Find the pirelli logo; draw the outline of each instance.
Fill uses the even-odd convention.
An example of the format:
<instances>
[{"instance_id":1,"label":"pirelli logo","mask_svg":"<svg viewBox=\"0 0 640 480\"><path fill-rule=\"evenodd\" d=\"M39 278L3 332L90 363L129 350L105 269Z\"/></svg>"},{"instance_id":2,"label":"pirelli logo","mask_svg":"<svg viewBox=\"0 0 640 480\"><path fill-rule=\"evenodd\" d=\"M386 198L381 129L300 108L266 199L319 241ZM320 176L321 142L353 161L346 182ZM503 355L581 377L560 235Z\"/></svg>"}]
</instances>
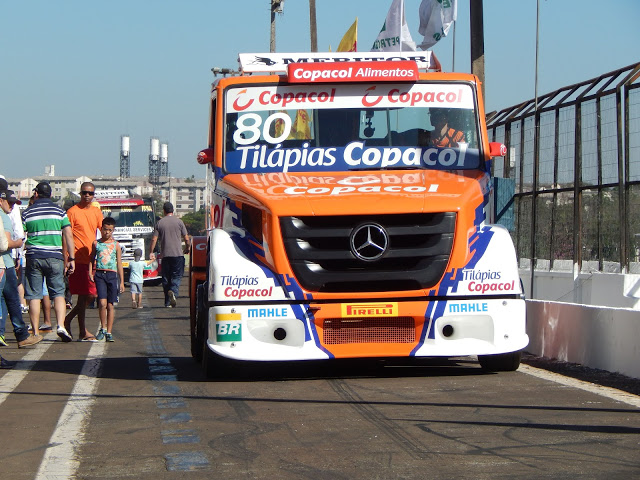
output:
<instances>
[{"instance_id":1,"label":"pirelli logo","mask_svg":"<svg viewBox=\"0 0 640 480\"><path fill-rule=\"evenodd\" d=\"M344 304L341 305L342 318L359 317L397 317L399 311L397 302L382 302L378 303L366 303Z\"/></svg>"}]
</instances>

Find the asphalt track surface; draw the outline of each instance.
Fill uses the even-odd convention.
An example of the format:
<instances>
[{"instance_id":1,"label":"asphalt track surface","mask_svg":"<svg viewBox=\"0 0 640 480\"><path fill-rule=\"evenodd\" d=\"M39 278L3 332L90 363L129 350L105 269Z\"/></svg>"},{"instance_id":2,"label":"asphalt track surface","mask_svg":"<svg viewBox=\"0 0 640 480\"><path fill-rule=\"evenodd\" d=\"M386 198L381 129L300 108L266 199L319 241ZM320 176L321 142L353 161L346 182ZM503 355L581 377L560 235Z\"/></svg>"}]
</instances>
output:
<instances>
[{"instance_id":1,"label":"asphalt track surface","mask_svg":"<svg viewBox=\"0 0 640 480\"><path fill-rule=\"evenodd\" d=\"M20 362L14 370L0 370L0 407L3 413L0 437L0 479L84 479L125 478L148 479L356 479L418 479L437 478L502 479L579 478L583 479L640 478L640 380L528 356L518 372L493 374L483 372L473 358L296 363L237 368L226 381L207 381L190 355L187 299L182 296L176 309L163 308L161 287L145 287L145 308L133 310L125 300L116 308L115 343L62 342L51 332L39 346L19 350L11 337L1 355ZM88 325L93 329L98 323L96 310L88 310Z\"/></svg>"}]
</instances>

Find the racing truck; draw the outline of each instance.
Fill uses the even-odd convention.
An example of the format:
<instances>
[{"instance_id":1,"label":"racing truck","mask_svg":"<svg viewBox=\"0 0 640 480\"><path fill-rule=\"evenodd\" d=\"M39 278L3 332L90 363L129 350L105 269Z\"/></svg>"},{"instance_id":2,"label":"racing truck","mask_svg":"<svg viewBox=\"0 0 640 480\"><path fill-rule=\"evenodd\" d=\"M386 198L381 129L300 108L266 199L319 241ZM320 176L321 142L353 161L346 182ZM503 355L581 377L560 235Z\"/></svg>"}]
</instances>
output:
<instances>
[{"instance_id":1,"label":"racing truck","mask_svg":"<svg viewBox=\"0 0 640 480\"><path fill-rule=\"evenodd\" d=\"M130 193L126 190L96 190L94 200L100 208L104 217L110 216L114 218L116 222L113 237L120 243L122 250L122 262L126 282L130 273L129 264L134 258L134 253L137 248L142 250L142 259L148 258L152 235L155 228L156 220L153 199ZM145 283L156 284L161 281L161 276L159 262L155 261L148 261L143 271L143 276Z\"/></svg>"},{"instance_id":2,"label":"racing truck","mask_svg":"<svg viewBox=\"0 0 640 480\"><path fill-rule=\"evenodd\" d=\"M442 72L437 58L430 52L342 53L273 53L239 54L240 72L215 79L211 92L208 147L198 153L197 161L207 168L207 236L194 238L190 257L191 351L208 377L231 374L239 363L363 358L476 356L481 367L489 371L517 370L526 344L525 305L515 250L508 230L493 221L491 159L506 154L504 145L488 141L480 82L473 74Z\"/></svg>"}]
</instances>

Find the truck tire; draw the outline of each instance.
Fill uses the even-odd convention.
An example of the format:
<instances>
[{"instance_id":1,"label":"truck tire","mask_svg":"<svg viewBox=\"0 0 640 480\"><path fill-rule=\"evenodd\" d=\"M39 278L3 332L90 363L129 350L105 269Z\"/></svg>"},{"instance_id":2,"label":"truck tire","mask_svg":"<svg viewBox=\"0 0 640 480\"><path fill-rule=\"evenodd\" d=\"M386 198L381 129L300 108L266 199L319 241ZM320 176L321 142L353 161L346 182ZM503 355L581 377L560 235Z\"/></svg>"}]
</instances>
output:
<instances>
[{"instance_id":1,"label":"truck tire","mask_svg":"<svg viewBox=\"0 0 640 480\"><path fill-rule=\"evenodd\" d=\"M215 379L224 378L226 373L226 367L229 361L210 350L205 339L202 346L202 371L207 379Z\"/></svg>"},{"instance_id":2,"label":"truck tire","mask_svg":"<svg viewBox=\"0 0 640 480\"><path fill-rule=\"evenodd\" d=\"M207 292L207 282L199 284L196 289L196 313L195 330L191 335L191 353L193 358L199 363L202 361L203 345L206 333L205 323L208 317Z\"/></svg>"},{"instance_id":3,"label":"truck tire","mask_svg":"<svg viewBox=\"0 0 640 480\"><path fill-rule=\"evenodd\" d=\"M478 359L481 367L485 370L490 372L511 371L517 370L521 361L521 351L494 355L478 355Z\"/></svg>"}]
</instances>

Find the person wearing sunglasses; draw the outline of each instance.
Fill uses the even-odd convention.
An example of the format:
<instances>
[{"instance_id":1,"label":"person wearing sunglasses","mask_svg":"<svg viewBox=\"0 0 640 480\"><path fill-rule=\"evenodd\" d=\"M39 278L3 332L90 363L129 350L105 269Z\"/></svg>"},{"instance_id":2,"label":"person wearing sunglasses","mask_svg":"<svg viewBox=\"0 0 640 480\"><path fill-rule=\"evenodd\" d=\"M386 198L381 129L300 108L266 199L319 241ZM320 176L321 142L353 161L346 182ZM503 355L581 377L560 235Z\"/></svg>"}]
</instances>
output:
<instances>
[{"instance_id":1,"label":"person wearing sunglasses","mask_svg":"<svg viewBox=\"0 0 640 480\"><path fill-rule=\"evenodd\" d=\"M77 295L77 299L73 308L66 316L64 325L71 336L71 322L77 315L79 327L79 341L97 341L96 337L86 328L86 307L97 295L96 287L89 274L89 265L91 261L91 254L93 243L99 237L98 233L102 225L103 215L100 209L93 205L95 193L95 185L91 182L84 182L81 186L80 202L68 209L67 215L71 224L75 248L74 256L75 260L75 271L68 277L69 283L69 290L72 295Z\"/></svg>"}]
</instances>

